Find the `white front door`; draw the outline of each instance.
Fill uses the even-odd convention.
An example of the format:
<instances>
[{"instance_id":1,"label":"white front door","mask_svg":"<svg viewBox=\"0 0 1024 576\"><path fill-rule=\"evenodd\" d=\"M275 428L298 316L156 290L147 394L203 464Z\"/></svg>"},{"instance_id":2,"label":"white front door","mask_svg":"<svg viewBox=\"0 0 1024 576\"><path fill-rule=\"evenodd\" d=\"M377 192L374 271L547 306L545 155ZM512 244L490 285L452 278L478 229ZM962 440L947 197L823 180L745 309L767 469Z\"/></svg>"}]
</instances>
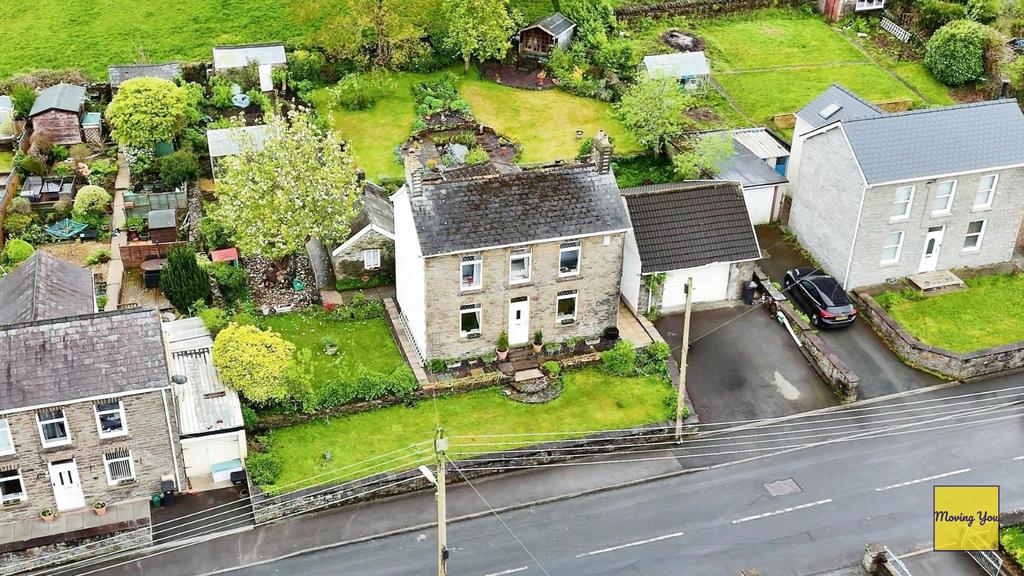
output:
<instances>
[{"instance_id":1,"label":"white front door","mask_svg":"<svg viewBox=\"0 0 1024 576\"><path fill-rule=\"evenodd\" d=\"M57 463L49 463L49 470L50 478L52 483L58 511L72 510L84 507L84 499L80 480L74 460Z\"/></svg>"},{"instance_id":2,"label":"white front door","mask_svg":"<svg viewBox=\"0 0 1024 576\"><path fill-rule=\"evenodd\" d=\"M525 296L513 298L510 302L509 307L509 320L508 337L510 345L526 344L529 340L529 298Z\"/></svg>"},{"instance_id":3,"label":"white front door","mask_svg":"<svg viewBox=\"0 0 1024 576\"><path fill-rule=\"evenodd\" d=\"M944 226L930 227L925 239L925 245L918 272L928 272L936 270L942 241L944 233Z\"/></svg>"}]
</instances>

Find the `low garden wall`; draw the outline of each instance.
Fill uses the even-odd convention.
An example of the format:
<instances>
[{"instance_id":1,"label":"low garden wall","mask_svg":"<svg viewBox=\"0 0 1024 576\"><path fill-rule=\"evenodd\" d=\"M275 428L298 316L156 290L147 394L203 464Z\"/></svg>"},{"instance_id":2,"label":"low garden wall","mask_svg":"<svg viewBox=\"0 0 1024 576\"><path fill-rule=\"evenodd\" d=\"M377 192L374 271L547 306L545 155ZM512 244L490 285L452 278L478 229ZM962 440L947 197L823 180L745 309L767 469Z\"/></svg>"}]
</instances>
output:
<instances>
[{"instance_id":1,"label":"low garden wall","mask_svg":"<svg viewBox=\"0 0 1024 576\"><path fill-rule=\"evenodd\" d=\"M876 331L903 362L912 366L934 372L955 380L961 380L1024 368L1024 341L965 353L960 353L930 345L921 341L904 329L872 296L867 290L853 289L852 294L857 303L861 318L869 322Z\"/></svg>"},{"instance_id":2,"label":"low garden wall","mask_svg":"<svg viewBox=\"0 0 1024 576\"><path fill-rule=\"evenodd\" d=\"M183 242L155 243L143 241L143 242L124 244L120 246L120 255L123 266L127 269L132 269L139 268L144 261L149 257L166 258L171 248L185 243Z\"/></svg>"},{"instance_id":3,"label":"low garden wall","mask_svg":"<svg viewBox=\"0 0 1024 576\"><path fill-rule=\"evenodd\" d=\"M23 550L0 553L0 573L9 574L38 570L45 567L86 560L95 556L105 555L152 546L153 542L151 526L147 525L142 527L125 529L121 531L92 537L76 537L74 533L69 534L73 539L63 542L42 545ZM123 523L129 525L134 523Z\"/></svg>"}]
</instances>

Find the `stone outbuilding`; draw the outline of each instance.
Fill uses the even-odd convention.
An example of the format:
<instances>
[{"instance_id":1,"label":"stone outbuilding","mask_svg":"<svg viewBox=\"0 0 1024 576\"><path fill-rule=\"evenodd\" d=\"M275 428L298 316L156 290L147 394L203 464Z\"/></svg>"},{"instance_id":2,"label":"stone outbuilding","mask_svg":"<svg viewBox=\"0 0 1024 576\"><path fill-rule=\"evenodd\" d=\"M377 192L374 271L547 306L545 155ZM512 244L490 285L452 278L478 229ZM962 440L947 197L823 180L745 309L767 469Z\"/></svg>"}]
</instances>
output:
<instances>
[{"instance_id":1,"label":"stone outbuilding","mask_svg":"<svg viewBox=\"0 0 1024 576\"><path fill-rule=\"evenodd\" d=\"M362 212L352 224L349 237L331 252L331 259L336 279L375 277L382 276L393 281L395 270L394 245L395 238L394 225L394 208L384 189L370 182L365 182L362 198Z\"/></svg>"}]
</instances>

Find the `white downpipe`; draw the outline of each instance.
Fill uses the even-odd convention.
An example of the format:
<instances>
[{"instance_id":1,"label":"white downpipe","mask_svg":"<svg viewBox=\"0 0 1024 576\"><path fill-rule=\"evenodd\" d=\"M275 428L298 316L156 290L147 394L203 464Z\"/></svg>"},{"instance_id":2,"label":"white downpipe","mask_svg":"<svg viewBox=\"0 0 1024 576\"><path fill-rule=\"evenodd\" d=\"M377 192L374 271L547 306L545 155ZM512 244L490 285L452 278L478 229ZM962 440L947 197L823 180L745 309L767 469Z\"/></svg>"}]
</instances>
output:
<instances>
[{"instance_id":1,"label":"white downpipe","mask_svg":"<svg viewBox=\"0 0 1024 576\"><path fill-rule=\"evenodd\" d=\"M183 491L184 486L181 482L176 449L174 439L166 396L167 389L161 391L161 394L164 407L170 447L173 461L175 481L176 481L176 488L179 492Z\"/></svg>"},{"instance_id":2,"label":"white downpipe","mask_svg":"<svg viewBox=\"0 0 1024 576\"><path fill-rule=\"evenodd\" d=\"M865 186L862 190L862 196L860 200L860 205L858 211L858 217L855 226L854 234L851 240L847 265L842 285L844 289L849 288L849 276L852 264L852 260L857 239L859 232L859 228L861 221L864 202L869 187Z\"/></svg>"}]
</instances>

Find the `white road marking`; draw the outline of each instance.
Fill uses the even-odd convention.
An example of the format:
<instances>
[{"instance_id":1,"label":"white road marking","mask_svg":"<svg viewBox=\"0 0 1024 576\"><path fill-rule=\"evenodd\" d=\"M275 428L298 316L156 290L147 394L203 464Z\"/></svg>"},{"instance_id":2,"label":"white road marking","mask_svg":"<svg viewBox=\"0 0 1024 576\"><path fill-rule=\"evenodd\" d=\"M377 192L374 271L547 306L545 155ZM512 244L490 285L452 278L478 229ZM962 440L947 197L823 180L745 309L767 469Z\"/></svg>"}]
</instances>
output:
<instances>
[{"instance_id":1,"label":"white road marking","mask_svg":"<svg viewBox=\"0 0 1024 576\"><path fill-rule=\"evenodd\" d=\"M775 511L733 520L732 523L735 524L763 518L777 515L811 507L824 504L831 503L833 499L826 499L818 501L795 506Z\"/></svg>"},{"instance_id":2,"label":"white road marking","mask_svg":"<svg viewBox=\"0 0 1024 576\"><path fill-rule=\"evenodd\" d=\"M657 537L616 546L597 550L577 555L576 557L578 558L605 553L631 547L633 547L682 536L684 532L678 532Z\"/></svg>"},{"instance_id":3,"label":"white road marking","mask_svg":"<svg viewBox=\"0 0 1024 576\"><path fill-rule=\"evenodd\" d=\"M524 566L522 567L516 568L488 574L484 576L504 576L510 574L521 572L528 570L529 566Z\"/></svg>"},{"instance_id":4,"label":"white road marking","mask_svg":"<svg viewBox=\"0 0 1024 576\"><path fill-rule=\"evenodd\" d=\"M874 489L877 492L886 491L892 489L902 487L919 483L969 472L971 468L966 468L945 473L927 477L882 487Z\"/></svg>"},{"instance_id":5,"label":"white road marking","mask_svg":"<svg viewBox=\"0 0 1024 576\"><path fill-rule=\"evenodd\" d=\"M776 370L774 376L774 385L782 396L787 400L793 401L798 399L801 395L799 390Z\"/></svg>"},{"instance_id":6,"label":"white road marking","mask_svg":"<svg viewBox=\"0 0 1024 576\"><path fill-rule=\"evenodd\" d=\"M1024 455L1016 457L1014 457L1013 460L1016 461L1024 460Z\"/></svg>"}]
</instances>

